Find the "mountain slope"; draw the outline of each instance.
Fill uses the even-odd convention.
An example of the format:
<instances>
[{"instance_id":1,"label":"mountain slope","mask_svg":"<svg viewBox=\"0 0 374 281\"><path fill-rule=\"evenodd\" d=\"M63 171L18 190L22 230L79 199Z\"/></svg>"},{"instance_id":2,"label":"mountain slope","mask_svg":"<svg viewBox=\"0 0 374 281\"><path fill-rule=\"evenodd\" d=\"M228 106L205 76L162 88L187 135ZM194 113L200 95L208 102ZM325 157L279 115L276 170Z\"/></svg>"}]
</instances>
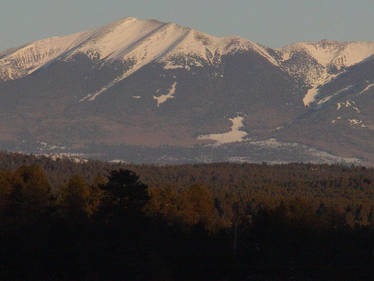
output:
<instances>
[{"instance_id":1,"label":"mountain slope","mask_svg":"<svg viewBox=\"0 0 374 281\"><path fill-rule=\"evenodd\" d=\"M125 61L130 60L136 61L137 69L155 60L166 61L179 55L187 55L191 57L196 57L209 63L216 54L223 55L238 49L247 50L251 48L261 53L274 63L277 62L267 53L265 49L250 41L237 37L218 38L187 28L182 27L173 23L164 23L154 20L140 20L133 18L126 18L103 27L67 36L49 38L28 44L18 49L6 51L0 55L0 65L3 72L1 77L3 80L20 78L32 73L39 68L59 59L67 60L76 54L83 53L94 59L98 59L102 62L117 60ZM173 64L166 67L179 67Z\"/></svg>"},{"instance_id":2,"label":"mountain slope","mask_svg":"<svg viewBox=\"0 0 374 281\"><path fill-rule=\"evenodd\" d=\"M126 18L100 28L62 37L55 37L38 41L0 53L0 148L42 153L50 152L83 153L105 159L122 157L132 161L175 161L221 161L235 159L242 161L314 161L331 162L340 161L374 163L374 134L373 105L374 81L373 68L374 42L338 42L323 40L319 42L296 43L280 49L271 49L239 37L218 38L172 23ZM144 158L143 153L149 153L152 157ZM140 149L138 154L128 152Z\"/></svg>"}]
</instances>

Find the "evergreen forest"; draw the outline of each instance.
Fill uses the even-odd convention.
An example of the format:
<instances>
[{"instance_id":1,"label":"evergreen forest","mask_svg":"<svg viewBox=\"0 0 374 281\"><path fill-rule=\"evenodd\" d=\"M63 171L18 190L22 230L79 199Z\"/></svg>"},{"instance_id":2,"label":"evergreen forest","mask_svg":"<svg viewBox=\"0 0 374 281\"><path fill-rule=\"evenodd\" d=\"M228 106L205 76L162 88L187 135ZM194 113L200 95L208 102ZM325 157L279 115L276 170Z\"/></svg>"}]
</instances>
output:
<instances>
[{"instance_id":1,"label":"evergreen forest","mask_svg":"<svg viewBox=\"0 0 374 281\"><path fill-rule=\"evenodd\" d=\"M367 167L295 163L278 165L221 163L167 166L120 164L113 164L97 161L75 162L68 159L52 160L46 157L1 152L0 157L0 280L89 280L220 281L239 280L243 281L322 280L374 280L374 169Z\"/></svg>"}]
</instances>

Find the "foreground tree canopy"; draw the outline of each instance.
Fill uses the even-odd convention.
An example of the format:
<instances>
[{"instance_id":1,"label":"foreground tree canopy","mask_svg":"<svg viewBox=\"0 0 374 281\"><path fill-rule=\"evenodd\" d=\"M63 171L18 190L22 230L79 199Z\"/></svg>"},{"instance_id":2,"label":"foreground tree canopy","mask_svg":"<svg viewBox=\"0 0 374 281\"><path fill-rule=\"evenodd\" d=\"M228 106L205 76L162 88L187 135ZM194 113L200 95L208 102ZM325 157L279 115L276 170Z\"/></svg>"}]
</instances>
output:
<instances>
[{"instance_id":1,"label":"foreground tree canopy","mask_svg":"<svg viewBox=\"0 0 374 281\"><path fill-rule=\"evenodd\" d=\"M372 267L374 260L374 169L358 167L295 164L279 166L223 164L155 167L149 166L112 166L99 162L78 165L67 161L53 162L44 159L30 163L27 157L23 164L0 171L0 280L370 280L374 278Z\"/></svg>"}]
</instances>

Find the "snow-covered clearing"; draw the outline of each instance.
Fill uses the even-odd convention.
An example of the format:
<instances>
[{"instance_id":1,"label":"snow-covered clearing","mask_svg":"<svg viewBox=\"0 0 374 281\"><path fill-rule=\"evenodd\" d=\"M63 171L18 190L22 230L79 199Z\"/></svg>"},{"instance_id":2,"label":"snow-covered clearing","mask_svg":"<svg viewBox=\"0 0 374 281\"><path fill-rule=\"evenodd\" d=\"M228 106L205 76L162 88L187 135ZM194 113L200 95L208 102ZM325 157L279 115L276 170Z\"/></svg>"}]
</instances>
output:
<instances>
[{"instance_id":1,"label":"snow-covered clearing","mask_svg":"<svg viewBox=\"0 0 374 281\"><path fill-rule=\"evenodd\" d=\"M153 100L154 98L157 102L157 107L158 107L169 99L173 99L176 90L177 82L174 82L169 90L169 92L167 94L159 96L153 96Z\"/></svg>"},{"instance_id":2,"label":"snow-covered clearing","mask_svg":"<svg viewBox=\"0 0 374 281\"><path fill-rule=\"evenodd\" d=\"M228 119L232 122L231 130L229 132L218 134L214 134L202 135L197 138L200 140L212 140L216 142L215 145L220 145L228 143L239 142L245 141L244 140L244 139L248 134L244 131L239 130L243 127L243 124L244 118L240 116L237 117Z\"/></svg>"}]
</instances>

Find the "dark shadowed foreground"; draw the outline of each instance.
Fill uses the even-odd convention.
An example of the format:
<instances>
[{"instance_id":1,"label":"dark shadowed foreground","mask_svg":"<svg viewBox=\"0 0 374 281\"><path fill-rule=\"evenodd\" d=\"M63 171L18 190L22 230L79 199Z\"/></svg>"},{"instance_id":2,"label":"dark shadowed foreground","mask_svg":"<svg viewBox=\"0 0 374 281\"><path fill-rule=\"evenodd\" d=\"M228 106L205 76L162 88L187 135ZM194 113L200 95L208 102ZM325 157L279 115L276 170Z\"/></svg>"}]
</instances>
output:
<instances>
[{"instance_id":1,"label":"dark shadowed foreground","mask_svg":"<svg viewBox=\"0 0 374 281\"><path fill-rule=\"evenodd\" d=\"M66 161L52 161L4 153L0 158L1 167L10 166L0 172L0 280L238 280L372 280L374 276L372 268L374 258L374 170L358 167L295 164L278 166L222 164L155 167L151 166L112 166L99 162L76 164Z\"/></svg>"}]
</instances>

